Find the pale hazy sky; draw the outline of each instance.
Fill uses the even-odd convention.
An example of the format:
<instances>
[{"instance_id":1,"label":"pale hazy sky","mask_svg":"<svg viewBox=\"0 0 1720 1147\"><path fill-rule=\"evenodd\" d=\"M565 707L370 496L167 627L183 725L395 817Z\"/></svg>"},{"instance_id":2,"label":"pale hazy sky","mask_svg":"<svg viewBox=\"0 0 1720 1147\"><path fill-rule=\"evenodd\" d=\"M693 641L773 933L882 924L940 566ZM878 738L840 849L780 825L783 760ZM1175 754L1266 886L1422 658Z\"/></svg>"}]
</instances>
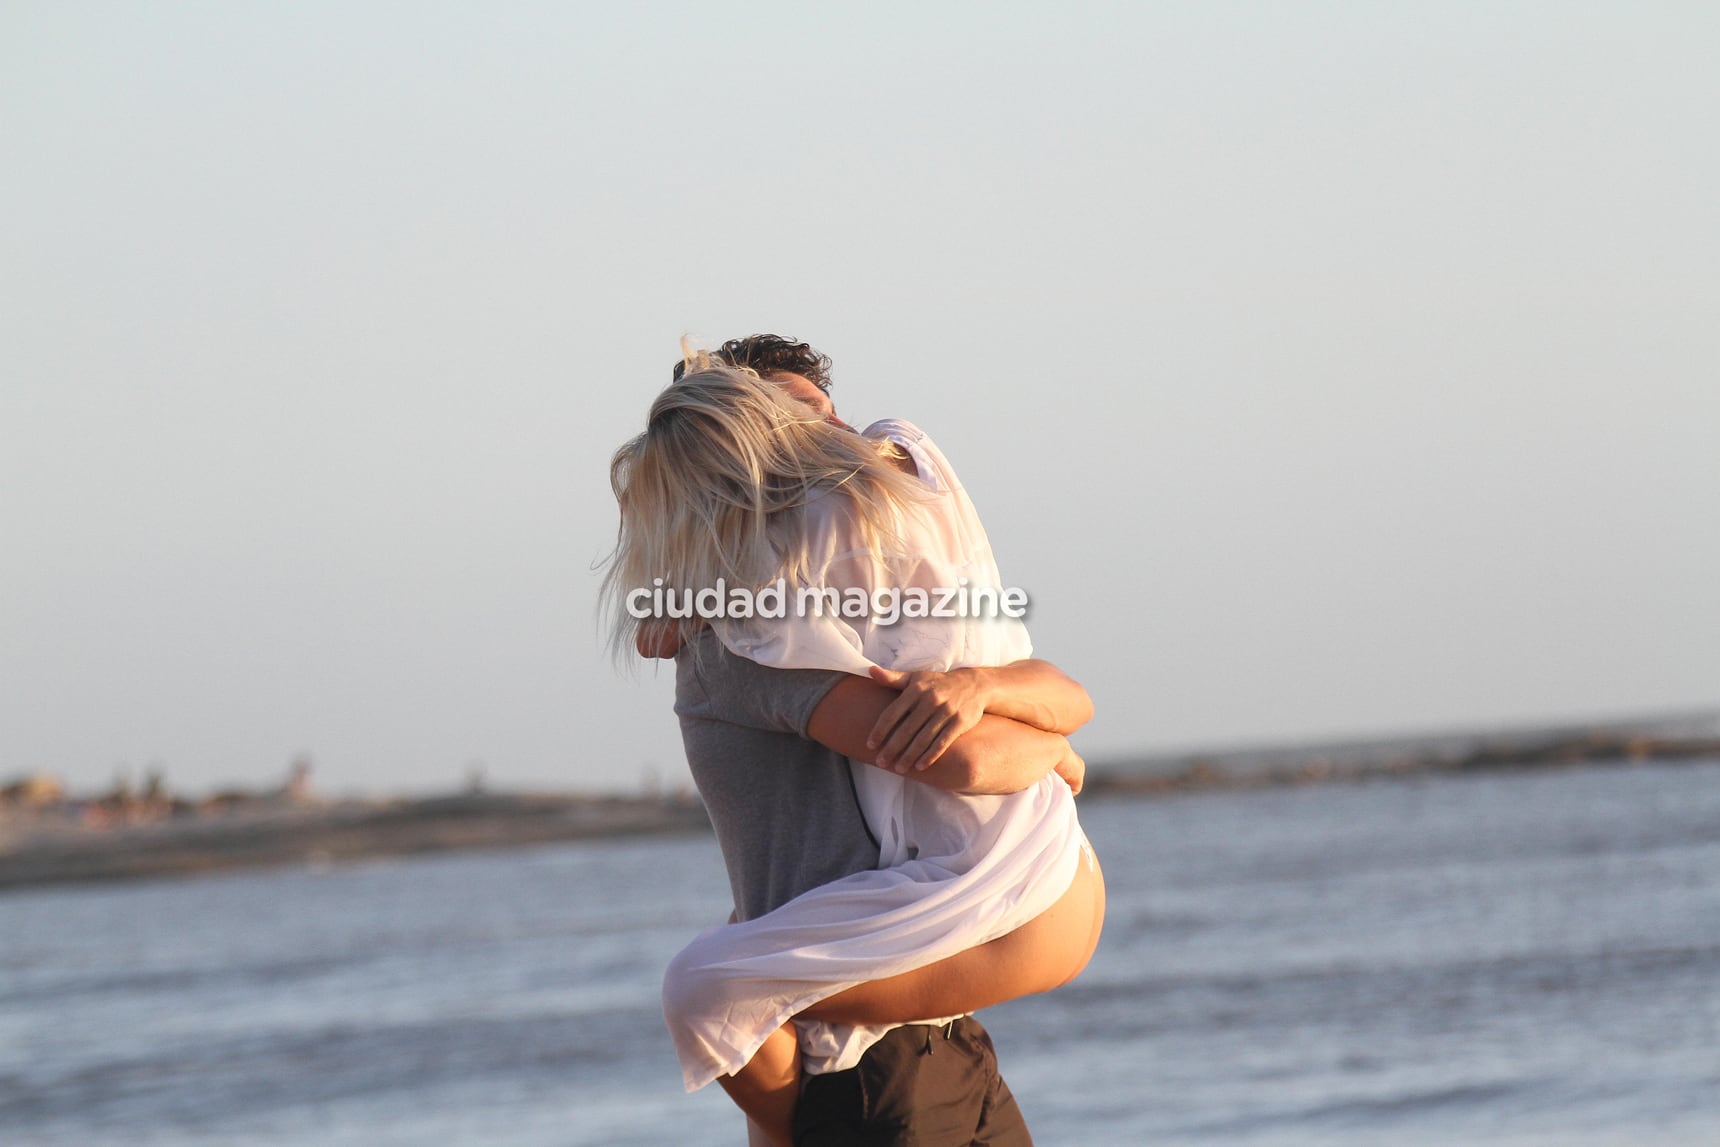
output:
<instances>
[{"instance_id":1,"label":"pale hazy sky","mask_svg":"<svg viewBox=\"0 0 1720 1147\"><path fill-rule=\"evenodd\" d=\"M684 779L669 674L618 676L598 648L593 565L614 541L608 455L642 423L685 333L710 340L767 329L809 340L835 357L838 408L853 423L900 415L929 428L970 484L1009 582L1031 592L1036 647L1090 686L1099 714L1077 743L1094 760L1143 750L1624 714L1720 703L1720 11L1710 3L1078 4L27 3L0 1L0 776L48 768L84 790L158 762L180 789L271 782L306 752L325 791L446 789L481 760L494 786L621 789Z\"/></svg>"}]
</instances>

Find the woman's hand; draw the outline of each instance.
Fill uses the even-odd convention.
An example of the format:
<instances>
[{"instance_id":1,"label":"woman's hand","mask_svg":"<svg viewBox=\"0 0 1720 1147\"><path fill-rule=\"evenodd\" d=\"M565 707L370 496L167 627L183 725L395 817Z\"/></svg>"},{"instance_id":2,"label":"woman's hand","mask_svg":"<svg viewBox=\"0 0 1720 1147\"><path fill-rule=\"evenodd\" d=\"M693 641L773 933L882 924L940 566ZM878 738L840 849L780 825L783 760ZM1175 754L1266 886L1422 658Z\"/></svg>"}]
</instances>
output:
<instances>
[{"instance_id":1,"label":"woman's hand","mask_svg":"<svg viewBox=\"0 0 1720 1147\"><path fill-rule=\"evenodd\" d=\"M874 681L900 692L878 719L868 737L867 747L877 749L876 764L899 773L928 768L963 734L978 724L991 694L986 674L980 669L897 671L874 666L869 672Z\"/></svg>"}]
</instances>

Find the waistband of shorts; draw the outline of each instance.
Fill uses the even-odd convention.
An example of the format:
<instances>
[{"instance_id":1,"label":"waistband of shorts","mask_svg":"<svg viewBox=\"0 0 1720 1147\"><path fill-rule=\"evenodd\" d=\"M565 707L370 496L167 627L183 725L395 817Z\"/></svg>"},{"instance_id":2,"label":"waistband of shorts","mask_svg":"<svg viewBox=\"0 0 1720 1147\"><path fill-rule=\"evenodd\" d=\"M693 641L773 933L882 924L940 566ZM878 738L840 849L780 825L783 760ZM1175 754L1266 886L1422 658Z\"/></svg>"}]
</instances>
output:
<instances>
[{"instance_id":1,"label":"waistband of shorts","mask_svg":"<svg viewBox=\"0 0 1720 1147\"><path fill-rule=\"evenodd\" d=\"M907 1028L927 1028L943 1032L947 1039L952 1032L977 1022L972 1014L968 1013L963 1015L932 1020L915 1021L898 1025Z\"/></svg>"}]
</instances>

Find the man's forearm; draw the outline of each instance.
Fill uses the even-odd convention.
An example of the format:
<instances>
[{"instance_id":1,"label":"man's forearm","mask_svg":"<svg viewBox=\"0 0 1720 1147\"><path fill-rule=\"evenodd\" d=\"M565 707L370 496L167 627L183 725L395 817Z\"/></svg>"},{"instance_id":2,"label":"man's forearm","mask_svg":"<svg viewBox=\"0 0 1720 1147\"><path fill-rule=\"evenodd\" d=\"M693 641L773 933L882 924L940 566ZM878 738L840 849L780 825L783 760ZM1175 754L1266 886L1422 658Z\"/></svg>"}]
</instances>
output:
<instances>
[{"instance_id":1,"label":"man's forearm","mask_svg":"<svg viewBox=\"0 0 1720 1147\"><path fill-rule=\"evenodd\" d=\"M987 713L1009 718L1048 732L1067 735L1082 727L1093 716L1093 705L1085 689L1050 662L1032 658L998 667L977 667L957 672L972 672L979 675L986 692L984 709Z\"/></svg>"},{"instance_id":2,"label":"man's forearm","mask_svg":"<svg viewBox=\"0 0 1720 1147\"><path fill-rule=\"evenodd\" d=\"M1028 789L1050 772L1078 760L1064 737L1006 717L987 714L960 736L931 766L908 774L914 781L957 792L977 794L1000 794ZM883 710L897 696L894 691L863 678L849 676L838 683L814 710L807 728L811 738L850 758L876 766L878 750L868 743L868 735Z\"/></svg>"}]
</instances>

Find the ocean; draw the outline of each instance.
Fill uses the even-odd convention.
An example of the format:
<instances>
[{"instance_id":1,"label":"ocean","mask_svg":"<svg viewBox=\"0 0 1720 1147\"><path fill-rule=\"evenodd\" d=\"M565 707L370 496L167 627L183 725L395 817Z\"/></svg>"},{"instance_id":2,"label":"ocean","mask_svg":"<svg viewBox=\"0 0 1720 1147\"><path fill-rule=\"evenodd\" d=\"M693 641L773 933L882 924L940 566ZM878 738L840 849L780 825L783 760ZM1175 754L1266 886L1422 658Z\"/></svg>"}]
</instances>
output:
<instances>
[{"instance_id":1,"label":"ocean","mask_svg":"<svg viewBox=\"0 0 1720 1147\"><path fill-rule=\"evenodd\" d=\"M1097 956L1075 985L982 1012L1040 1147L1104 1145L1710 1147L1720 1143L1720 761L1384 780L1365 783L1083 801L1082 817L1107 873L1110 912ZM205 1145L295 1147L457 1144L558 1147L744 1143L740 1121L718 1088L684 1095L656 1001L661 968L694 931L727 915L726 881L711 837L628 839L309 869L16 892L0 896L0 1141L13 1147Z\"/></svg>"}]
</instances>

